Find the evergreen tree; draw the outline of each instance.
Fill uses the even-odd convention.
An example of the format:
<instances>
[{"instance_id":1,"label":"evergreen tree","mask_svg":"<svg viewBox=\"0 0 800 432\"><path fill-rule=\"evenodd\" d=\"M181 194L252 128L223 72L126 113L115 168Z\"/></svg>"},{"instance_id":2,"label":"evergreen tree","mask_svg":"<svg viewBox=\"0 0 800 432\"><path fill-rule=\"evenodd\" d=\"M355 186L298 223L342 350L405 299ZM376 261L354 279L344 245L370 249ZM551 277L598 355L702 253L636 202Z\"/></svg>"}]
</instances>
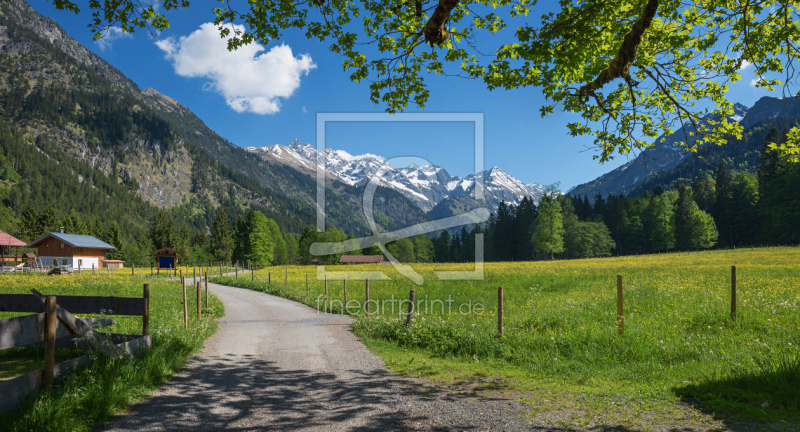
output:
<instances>
[{"instance_id":1,"label":"evergreen tree","mask_svg":"<svg viewBox=\"0 0 800 432\"><path fill-rule=\"evenodd\" d=\"M679 250L688 250L692 247L693 241L693 231L695 223L695 209L696 205L692 198L691 191L685 184L681 184L678 190L678 198L675 204L674 213L674 221L675 247Z\"/></svg>"},{"instance_id":2,"label":"evergreen tree","mask_svg":"<svg viewBox=\"0 0 800 432\"><path fill-rule=\"evenodd\" d=\"M730 214L731 208L731 189L732 175L728 169L725 160L722 160L716 172L715 181L715 201L713 215L719 230L720 238L726 244L733 245L733 237Z\"/></svg>"},{"instance_id":3,"label":"evergreen tree","mask_svg":"<svg viewBox=\"0 0 800 432\"><path fill-rule=\"evenodd\" d=\"M19 231L22 236L29 241L33 241L38 239L41 228L39 215L37 211L34 207L29 207L21 216L19 220Z\"/></svg>"},{"instance_id":4,"label":"evergreen tree","mask_svg":"<svg viewBox=\"0 0 800 432\"><path fill-rule=\"evenodd\" d=\"M693 199L697 204L699 209L707 213L713 211L715 200L715 182L711 177L701 171L693 181L692 186Z\"/></svg>"},{"instance_id":5,"label":"evergreen tree","mask_svg":"<svg viewBox=\"0 0 800 432\"><path fill-rule=\"evenodd\" d=\"M47 207L39 216L39 231L35 237L37 238L49 232L56 232L58 229L58 222L55 210L51 207Z\"/></svg>"},{"instance_id":6,"label":"evergreen tree","mask_svg":"<svg viewBox=\"0 0 800 432\"><path fill-rule=\"evenodd\" d=\"M433 240L434 248L434 262L451 262L450 250L451 236L450 232L448 230L444 230Z\"/></svg>"},{"instance_id":7,"label":"evergreen tree","mask_svg":"<svg viewBox=\"0 0 800 432\"><path fill-rule=\"evenodd\" d=\"M105 242L115 247L117 249L108 251L106 255L108 259L113 259L118 260L123 259L123 247L124 247L121 229L115 221L110 224L108 229L105 234L101 237Z\"/></svg>"},{"instance_id":8,"label":"evergreen tree","mask_svg":"<svg viewBox=\"0 0 800 432\"><path fill-rule=\"evenodd\" d=\"M88 235L89 233L87 225L82 218L73 208L63 222L63 226L65 227L65 232L72 234L79 234Z\"/></svg>"},{"instance_id":9,"label":"evergreen tree","mask_svg":"<svg viewBox=\"0 0 800 432\"><path fill-rule=\"evenodd\" d=\"M299 244L298 249L299 264L304 265L311 264L311 261L314 257L310 253L310 247L316 240L318 233L313 227L305 226L298 241Z\"/></svg>"},{"instance_id":10,"label":"evergreen tree","mask_svg":"<svg viewBox=\"0 0 800 432\"><path fill-rule=\"evenodd\" d=\"M731 200L730 221L730 227L734 244L751 245L755 243L758 235L759 220L758 209L758 181L755 175L745 172L738 172L731 184Z\"/></svg>"},{"instance_id":11,"label":"evergreen tree","mask_svg":"<svg viewBox=\"0 0 800 432\"><path fill-rule=\"evenodd\" d=\"M534 224L532 241L537 249L542 250L548 254L550 259L554 259L554 254L563 252L564 248L563 241L563 223L560 203L555 198L556 191L554 187L548 187L546 193L542 195L537 217Z\"/></svg>"},{"instance_id":12,"label":"evergreen tree","mask_svg":"<svg viewBox=\"0 0 800 432\"><path fill-rule=\"evenodd\" d=\"M673 214L673 207L667 194L663 194L653 197L648 207L648 238L653 251L666 251L671 249L675 246L674 230L672 222Z\"/></svg>"},{"instance_id":13,"label":"evergreen tree","mask_svg":"<svg viewBox=\"0 0 800 432\"><path fill-rule=\"evenodd\" d=\"M626 229L626 250L627 252L636 254L644 252L646 248L647 239L645 234L645 230L640 217L638 216L632 216L629 220Z\"/></svg>"},{"instance_id":14,"label":"evergreen tree","mask_svg":"<svg viewBox=\"0 0 800 432\"><path fill-rule=\"evenodd\" d=\"M221 209L217 215L213 223L211 231L211 243L215 261L230 262L232 255L234 244L233 234L227 214Z\"/></svg>"},{"instance_id":15,"label":"evergreen tree","mask_svg":"<svg viewBox=\"0 0 800 432\"><path fill-rule=\"evenodd\" d=\"M164 210L160 210L151 223L150 232L150 238L155 249L168 248L175 248L176 244L176 239L175 224L171 217L168 216Z\"/></svg>"}]
</instances>

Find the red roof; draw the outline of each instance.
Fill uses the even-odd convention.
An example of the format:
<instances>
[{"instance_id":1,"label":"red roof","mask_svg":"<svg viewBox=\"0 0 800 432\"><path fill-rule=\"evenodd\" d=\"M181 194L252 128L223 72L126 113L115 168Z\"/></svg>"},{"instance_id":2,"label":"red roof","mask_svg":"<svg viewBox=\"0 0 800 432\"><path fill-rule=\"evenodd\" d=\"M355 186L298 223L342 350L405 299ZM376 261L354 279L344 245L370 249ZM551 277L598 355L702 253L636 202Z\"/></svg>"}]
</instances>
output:
<instances>
[{"instance_id":1,"label":"red roof","mask_svg":"<svg viewBox=\"0 0 800 432\"><path fill-rule=\"evenodd\" d=\"M354 263L358 264L373 263L381 263L383 260L383 255L343 255L338 263Z\"/></svg>"},{"instance_id":2,"label":"red roof","mask_svg":"<svg viewBox=\"0 0 800 432\"><path fill-rule=\"evenodd\" d=\"M4 232L0 231L0 245L5 246L22 247L26 246L26 243Z\"/></svg>"}]
</instances>

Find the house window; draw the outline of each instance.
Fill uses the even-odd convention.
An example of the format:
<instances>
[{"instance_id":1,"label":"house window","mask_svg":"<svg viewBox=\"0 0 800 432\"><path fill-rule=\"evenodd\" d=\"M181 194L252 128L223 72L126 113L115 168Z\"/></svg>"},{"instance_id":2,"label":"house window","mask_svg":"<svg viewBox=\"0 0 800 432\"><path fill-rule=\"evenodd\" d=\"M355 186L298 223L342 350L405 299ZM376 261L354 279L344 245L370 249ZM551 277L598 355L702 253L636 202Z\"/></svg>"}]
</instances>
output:
<instances>
[{"instance_id":1,"label":"house window","mask_svg":"<svg viewBox=\"0 0 800 432\"><path fill-rule=\"evenodd\" d=\"M53 266L58 266L58 261L57 259L53 259Z\"/></svg>"},{"instance_id":2,"label":"house window","mask_svg":"<svg viewBox=\"0 0 800 432\"><path fill-rule=\"evenodd\" d=\"M65 244L63 243L64 242L60 243L60 249L64 249L65 248Z\"/></svg>"},{"instance_id":3,"label":"house window","mask_svg":"<svg viewBox=\"0 0 800 432\"><path fill-rule=\"evenodd\" d=\"M62 259L62 265L67 265L67 259Z\"/></svg>"},{"instance_id":4,"label":"house window","mask_svg":"<svg viewBox=\"0 0 800 432\"><path fill-rule=\"evenodd\" d=\"M83 264L82 259L79 259L78 262L78 268L82 268L83 266Z\"/></svg>"}]
</instances>

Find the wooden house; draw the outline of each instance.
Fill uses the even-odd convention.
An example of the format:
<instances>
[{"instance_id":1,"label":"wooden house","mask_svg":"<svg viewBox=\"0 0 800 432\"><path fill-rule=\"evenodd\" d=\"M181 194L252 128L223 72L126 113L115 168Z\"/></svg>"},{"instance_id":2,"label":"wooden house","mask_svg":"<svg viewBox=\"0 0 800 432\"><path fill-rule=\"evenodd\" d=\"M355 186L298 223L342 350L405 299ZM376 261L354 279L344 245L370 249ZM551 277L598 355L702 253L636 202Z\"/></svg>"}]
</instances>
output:
<instances>
[{"instance_id":1,"label":"wooden house","mask_svg":"<svg viewBox=\"0 0 800 432\"><path fill-rule=\"evenodd\" d=\"M383 255L343 255L338 262L341 264L380 264L384 262L384 258Z\"/></svg>"},{"instance_id":2,"label":"wooden house","mask_svg":"<svg viewBox=\"0 0 800 432\"><path fill-rule=\"evenodd\" d=\"M106 251L116 249L115 247L90 235L72 234L51 232L30 243L25 247L38 249L38 258L39 266L46 268L60 267L73 270L99 268L104 267Z\"/></svg>"},{"instance_id":3,"label":"wooden house","mask_svg":"<svg viewBox=\"0 0 800 432\"><path fill-rule=\"evenodd\" d=\"M178 255L183 254L183 253L171 248L162 248L150 252L151 255L156 255L157 269L173 269L177 268L178 262Z\"/></svg>"}]
</instances>

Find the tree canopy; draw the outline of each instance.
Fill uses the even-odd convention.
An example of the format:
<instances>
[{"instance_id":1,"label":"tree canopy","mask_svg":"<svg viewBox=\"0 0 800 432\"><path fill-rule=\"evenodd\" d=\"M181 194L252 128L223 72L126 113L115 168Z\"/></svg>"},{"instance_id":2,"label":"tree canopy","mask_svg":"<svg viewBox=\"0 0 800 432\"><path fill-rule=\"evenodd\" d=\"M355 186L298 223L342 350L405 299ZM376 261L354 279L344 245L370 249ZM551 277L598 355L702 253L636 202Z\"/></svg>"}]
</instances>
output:
<instances>
[{"instance_id":1,"label":"tree canopy","mask_svg":"<svg viewBox=\"0 0 800 432\"><path fill-rule=\"evenodd\" d=\"M728 135L741 136L741 127L724 116L733 114L733 106L725 97L729 83L740 80L740 70L751 65L757 79L755 86L772 90L782 85L784 96L791 94L796 71L793 65L800 51L800 22L796 3L776 0L750 0L743 2L716 0L685 2L674 0L559 0L558 5L532 0L303 0L249 1L240 9L229 1L214 9L214 22L232 50L255 41L264 45L281 37L285 30L301 29L307 38L326 42L330 50L343 56L343 65L354 82L369 81L372 101L390 112L404 111L410 103L423 108L432 94L426 81L428 75L458 76L479 81L488 89L514 89L537 86L548 100L540 111L544 117L558 109L579 114L581 119L567 124L571 136L592 135L601 162L647 147L657 137L685 124L683 141L674 144L692 152L702 143L724 143ZM161 7L145 6L137 0L89 1L92 16L89 27L97 39L103 37L113 25L128 33L142 28L154 33L170 27L165 13L190 6L189 0L156 0ZM59 9L81 12L72 0L49 0ZM791 141L781 144L785 153L797 148Z\"/></svg>"}]
</instances>

